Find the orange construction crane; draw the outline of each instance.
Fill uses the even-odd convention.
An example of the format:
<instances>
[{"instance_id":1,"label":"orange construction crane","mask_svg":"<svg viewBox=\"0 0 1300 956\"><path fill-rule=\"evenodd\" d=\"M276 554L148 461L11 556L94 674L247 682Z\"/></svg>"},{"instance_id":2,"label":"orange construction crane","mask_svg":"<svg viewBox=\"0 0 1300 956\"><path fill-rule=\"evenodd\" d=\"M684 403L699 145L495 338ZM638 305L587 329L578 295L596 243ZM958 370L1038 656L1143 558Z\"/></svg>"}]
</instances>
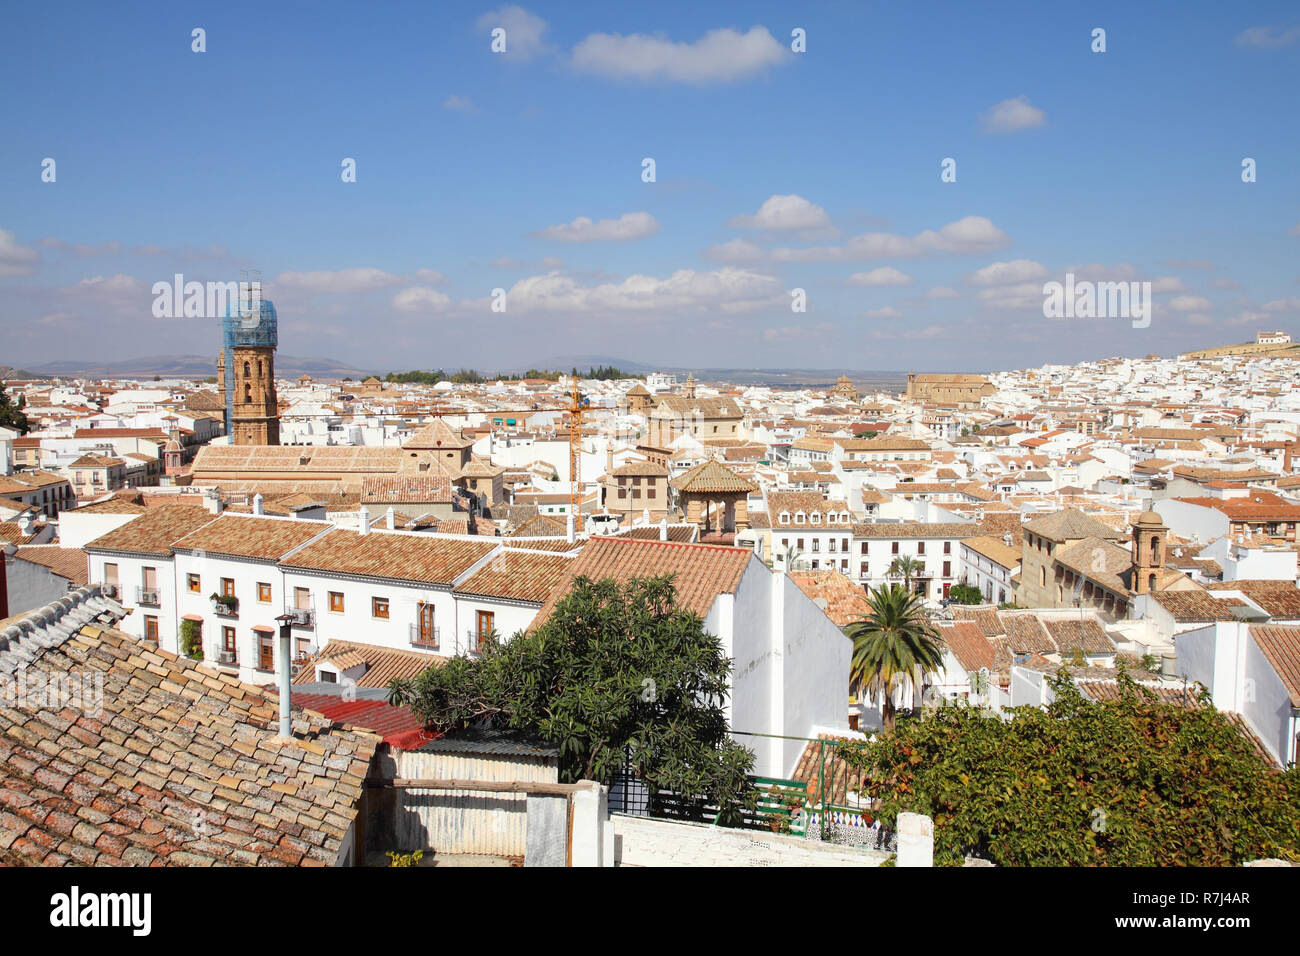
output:
<instances>
[{"instance_id":1,"label":"orange construction crane","mask_svg":"<svg viewBox=\"0 0 1300 956\"><path fill-rule=\"evenodd\" d=\"M588 401L580 395L578 379L575 375L571 381L569 413L570 479L569 513L573 516L575 531L581 531L581 493L580 466L583 410Z\"/></svg>"}]
</instances>

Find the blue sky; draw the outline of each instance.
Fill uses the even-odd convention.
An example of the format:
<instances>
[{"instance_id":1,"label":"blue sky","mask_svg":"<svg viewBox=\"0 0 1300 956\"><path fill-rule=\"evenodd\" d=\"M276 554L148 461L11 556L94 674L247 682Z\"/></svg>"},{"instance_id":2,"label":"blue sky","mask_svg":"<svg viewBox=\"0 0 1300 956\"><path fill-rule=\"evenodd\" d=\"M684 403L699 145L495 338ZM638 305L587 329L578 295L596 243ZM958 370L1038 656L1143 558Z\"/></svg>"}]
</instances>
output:
<instances>
[{"instance_id":1,"label":"blue sky","mask_svg":"<svg viewBox=\"0 0 1300 956\"><path fill-rule=\"evenodd\" d=\"M754 3L374 4L30 4L9 10L0 43L4 137L0 138L0 364L216 352L220 325L208 319L154 319L152 285L179 272L192 281L239 279L239 269L258 268L281 316L281 351L297 356L327 356L370 369L529 365L555 355L599 354L688 367L780 366L979 370L1178 350L1251 338L1258 327L1300 331L1300 9L1293 3L996 4ZM1127 319L1044 319L1041 285L1073 271L1079 279L1153 281L1157 303L1151 327L1136 330ZM490 50L493 26L506 29L506 53ZM941 182L940 162L956 159L957 182ZM1256 160L1257 181L1241 182L1242 158ZM806 53L790 51L793 29L806 30ZM356 183L341 181L342 159L356 160ZM191 51L193 28L206 30L206 53ZM642 182L642 158L655 158L656 182ZM805 290L806 312L791 311L792 289ZM1091 52L1096 27L1106 30L1106 53ZM505 313L491 311L492 290L505 289ZM56 181L41 181L44 158L55 159Z\"/></svg>"}]
</instances>

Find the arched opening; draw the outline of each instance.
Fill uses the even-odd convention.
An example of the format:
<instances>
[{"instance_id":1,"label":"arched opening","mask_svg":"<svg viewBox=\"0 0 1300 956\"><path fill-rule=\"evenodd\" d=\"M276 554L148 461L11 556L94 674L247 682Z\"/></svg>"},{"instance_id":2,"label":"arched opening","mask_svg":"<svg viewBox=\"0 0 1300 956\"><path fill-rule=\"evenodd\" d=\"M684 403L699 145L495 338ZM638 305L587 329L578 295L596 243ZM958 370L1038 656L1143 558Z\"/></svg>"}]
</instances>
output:
<instances>
[{"instance_id":1,"label":"arched opening","mask_svg":"<svg viewBox=\"0 0 1300 956\"><path fill-rule=\"evenodd\" d=\"M1151 559L1153 564L1159 564L1161 559L1160 546L1161 548L1161 540L1159 536L1152 536L1151 541Z\"/></svg>"},{"instance_id":2,"label":"arched opening","mask_svg":"<svg viewBox=\"0 0 1300 956\"><path fill-rule=\"evenodd\" d=\"M1149 591L1155 591L1157 586L1157 577L1155 573L1148 574L1147 586Z\"/></svg>"},{"instance_id":3,"label":"arched opening","mask_svg":"<svg viewBox=\"0 0 1300 956\"><path fill-rule=\"evenodd\" d=\"M251 374L250 364L247 360L243 364L243 373L246 378Z\"/></svg>"}]
</instances>

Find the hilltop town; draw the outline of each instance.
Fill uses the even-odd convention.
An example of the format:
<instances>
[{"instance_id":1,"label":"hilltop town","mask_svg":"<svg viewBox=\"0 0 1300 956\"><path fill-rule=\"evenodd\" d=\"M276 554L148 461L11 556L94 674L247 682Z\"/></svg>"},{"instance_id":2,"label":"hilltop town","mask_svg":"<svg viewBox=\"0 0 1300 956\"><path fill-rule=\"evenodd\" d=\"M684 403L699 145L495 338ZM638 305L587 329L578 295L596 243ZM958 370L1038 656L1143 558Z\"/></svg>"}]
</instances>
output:
<instances>
[{"instance_id":1,"label":"hilltop town","mask_svg":"<svg viewBox=\"0 0 1300 956\"><path fill-rule=\"evenodd\" d=\"M990 710L1051 704L1061 672L1090 700L1112 699L1126 679L1175 701L1199 684L1268 767L1293 766L1300 733L1300 471L1300 395L1295 360L1271 351L1197 359L1127 358L986 374L910 374L902 393L863 393L846 376L824 388L777 389L653 373L643 378L552 377L455 382L277 380L275 307L267 302L257 335L228 331L213 382L12 380L5 384L10 426L0 430L0 534L5 551L0 630L11 649L55 626L139 646L140 661L221 678L220 688L264 688L270 708L289 685L295 712L371 729L386 748L429 746L424 722L386 698L390 685L455 657L472 659L549 619L576 581L672 574L680 605L696 613L734 661L726 712L732 734L755 752L754 773L811 786L818 741L866 739L901 709L972 702ZM851 680L851 625L872 612L870 597L895 586L913 595L931 622L943 657L922 679L865 688ZM296 850L336 862L352 852L338 833ZM369 747L343 735L362 776ZM28 832L22 853L39 858L50 852ZM349 800L346 774L330 785Z\"/></svg>"}]
</instances>

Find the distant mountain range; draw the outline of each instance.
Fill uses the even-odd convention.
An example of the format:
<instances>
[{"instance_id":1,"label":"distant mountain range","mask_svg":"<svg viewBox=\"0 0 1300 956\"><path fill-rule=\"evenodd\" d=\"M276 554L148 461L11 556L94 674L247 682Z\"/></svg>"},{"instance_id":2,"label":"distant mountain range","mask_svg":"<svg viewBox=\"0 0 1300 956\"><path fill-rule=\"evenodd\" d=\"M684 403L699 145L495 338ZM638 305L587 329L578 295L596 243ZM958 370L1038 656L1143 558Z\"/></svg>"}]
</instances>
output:
<instances>
[{"instance_id":1,"label":"distant mountain range","mask_svg":"<svg viewBox=\"0 0 1300 956\"><path fill-rule=\"evenodd\" d=\"M215 356L183 355L169 355L137 358L115 362L94 362L82 360L64 360L45 364L32 369L28 376L72 378L110 378L139 379L152 377L201 379L215 375ZM282 378L296 378L304 374L320 379L363 378L374 373L328 358L307 358L278 354L275 359L276 375Z\"/></svg>"},{"instance_id":2,"label":"distant mountain range","mask_svg":"<svg viewBox=\"0 0 1300 956\"><path fill-rule=\"evenodd\" d=\"M906 384L906 373L886 370L779 368L756 369L651 365L625 358L603 355L563 355L513 367L482 367L483 373L520 372L533 368L565 371L577 367L581 373L593 367L610 366L641 376L657 371L674 374L683 379L690 373L701 381L790 387L829 386L841 375L846 375L860 388L876 388L888 391L901 389ZM43 364L27 370L0 367L0 379L32 377L150 379L154 377L201 379L215 375L215 357L199 355L164 355L109 362L62 360ZM363 379L371 375L384 376L388 370L360 369L330 358L311 358L277 354L275 362L277 377L292 379L304 375L320 380ZM446 369L449 373L460 366L448 365Z\"/></svg>"}]
</instances>

